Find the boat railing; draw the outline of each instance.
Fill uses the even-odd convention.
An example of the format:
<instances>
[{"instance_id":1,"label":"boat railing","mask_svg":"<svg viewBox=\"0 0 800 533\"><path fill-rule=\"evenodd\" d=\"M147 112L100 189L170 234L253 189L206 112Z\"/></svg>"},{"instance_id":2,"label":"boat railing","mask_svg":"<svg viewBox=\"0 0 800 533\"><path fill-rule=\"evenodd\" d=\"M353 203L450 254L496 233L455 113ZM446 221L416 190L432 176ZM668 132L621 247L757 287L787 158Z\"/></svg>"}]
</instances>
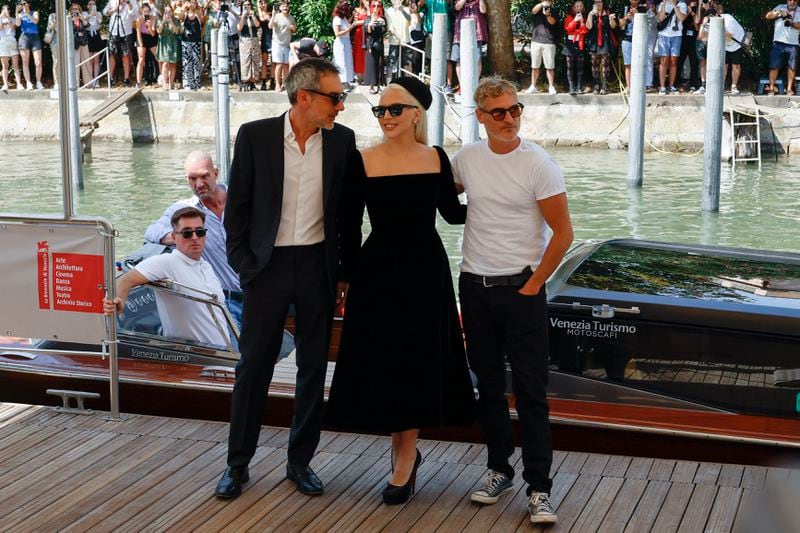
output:
<instances>
[{"instance_id":1,"label":"boat railing","mask_svg":"<svg viewBox=\"0 0 800 533\"><path fill-rule=\"evenodd\" d=\"M226 346L229 351L238 351L233 345L231 338L231 333L235 338L237 346L240 334L239 328L229 311L224 302L220 302L216 294L185 284L169 279L165 279L151 282L146 285L157 291L161 292L202 304L210 314L218 330L222 335L226 342ZM227 329L223 326L213 308L219 309L222 313L226 321ZM188 293L177 289L180 288L197 294Z\"/></svg>"}]
</instances>

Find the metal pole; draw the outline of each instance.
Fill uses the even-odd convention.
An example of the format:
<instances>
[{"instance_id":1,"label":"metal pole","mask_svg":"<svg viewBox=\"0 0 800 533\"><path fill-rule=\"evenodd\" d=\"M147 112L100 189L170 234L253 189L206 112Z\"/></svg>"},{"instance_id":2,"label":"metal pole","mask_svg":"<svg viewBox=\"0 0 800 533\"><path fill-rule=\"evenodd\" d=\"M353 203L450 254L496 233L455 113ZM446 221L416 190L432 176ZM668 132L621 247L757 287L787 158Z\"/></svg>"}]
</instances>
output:
<instances>
[{"instance_id":1,"label":"metal pole","mask_svg":"<svg viewBox=\"0 0 800 533\"><path fill-rule=\"evenodd\" d=\"M702 198L702 211L719 212L721 160L722 129L723 113L723 95L725 59L725 36L724 19L720 17L711 17L710 22L710 29L707 47L706 73L705 115L704 164Z\"/></svg>"},{"instance_id":2,"label":"metal pole","mask_svg":"<svg viewBox=\"0 0 800 533\"><path fill-rule=\"evenodd\" d=\"M218 29L212 29L211 32L210 42L211 64L212 90L214 117L214 136L215 142L219 137L220 132L219 115L219 103L217 65L217 51ZM220 160L220 153L219 144L216 142L216 149L215 160L218 164Z\"/></svg>"},{"instance_id":3,"label":"metal pole","mask_svg":"<svg viewBox=\"0 0 800 533\"><path fill-rule=\"evenodd\" d=\"M641 187L643 182L643 163L646 105L646 80L647 66L648 26L647 15L643 13L637 13L634 18L634 25L632 43L631 81L630 92L630 107L628 161L628 171L627 182L629 187Z\"/></svg>"},{"instance_id":4,"label":"metal pole","mask_svg":"<svg viewBox=\"0 0 800 533\"><path fill-rule=\"evenodd\" d=\"M109 398L110 410L109 420L120 421L119 392L119 370L116 316L106 317L107 331L106 343L109 350L109 378L110 394ZM115 232L111 223L104 219L98 219L99 223L103 229L105 236L104 256L105 268L105 278L107 298L113 301L116 296L115 277Z\"/></svg>"},{"instance_id":5,"label":"metal pole","mask_svg":"<svg viewBox=\"0 0 800 533\"><path fill-rule=\"evenodd\" d=\"M217 140L219 176L222 183L228 183L230 156L229 93L229 62L228 39L228 31L223 28L218 31L217 53L218 67L217 79L218 83L218 106L219 128Z\"/></svg>"},{"instance_id":6,"label":"metal pole","mask_svg":"<svg viewBox=\"0 0 800 533\"><path fill-rule=\"evenodd\" d=\"M61 160L62 180L63 212L65 221L74 217L72 182L69 143L70 134L68 105L67 68L67 54L63 36L73 31L66 16L66 0L56 0L55 12L56 16L56 31L58 42L57 46L58 56L58 82L59 100L59 125L61 144Z\"/></svg>"},{"instance_id":7,"label":"metal pole","mask_svg":"<svg viewBox=\"0 0 800 533\"><path fill-rule=\"evenodd\" d=\"M461 110L461 135L463 144L469 144L479 139L479 131L477 119L475 113L476 106L474 95L478 80L478 63L480 56L477 46L476 29L476 21L472 18L461 19L460 26L460 60Z\"/></svg>"},{"instance_id":8,"label":"metal pole","mask_svg":"<svg viewBox=\"0 0 800 533\"><path fill-rule=\"evenodd\" d=\"M445 85L446 65L447 14L434 14L431 61L431 90L433 97L432 103L428 115L428 132L429 144L441 146L443 142L444 130L444 110L445 104L443 90Z\"/></svg>"},{"instance_id":9,"label":"metal pole","mask_svg":"<svg viewBox=\"0 0 800 533\"><path fill-rule=\"evenodd\" d=\"M84 190L83 172L82 163L83 155L80 137L80 131L78 97L78 73L75 60L74 37L71 20L67 20L69 28L62 34L63 40L59 38L59 45L63 45L66 51L66 68L67 74L66 81L68 85L69 95L67 102L70 131L69 141L70 155L70 165L73 177L77 182L79 190Z\"/></svg>"}]
</instances>

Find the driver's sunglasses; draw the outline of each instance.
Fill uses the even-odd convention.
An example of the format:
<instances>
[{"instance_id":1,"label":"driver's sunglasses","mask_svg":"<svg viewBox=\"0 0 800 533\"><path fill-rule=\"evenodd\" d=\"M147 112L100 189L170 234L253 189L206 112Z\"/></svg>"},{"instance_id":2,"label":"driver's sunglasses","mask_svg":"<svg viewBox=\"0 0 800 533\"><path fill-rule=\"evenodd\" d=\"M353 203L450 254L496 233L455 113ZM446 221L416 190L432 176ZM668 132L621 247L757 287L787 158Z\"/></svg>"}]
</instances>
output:
<instances>
[{"instance_id":1,"label":"driver's sunglasses","mask_svg":"<svg viewBox=\"0 0 800 533\"><path fill-rule=\"evenodd\" d=\"M348 95L349 94L344 92L340 93L327 93L323 92L313 89L303 89L309 92L328 97L333 105L335 106L341 103L344 103Z\"/></svg>"},{"instance_id":2,"label":"driver's sunglasses","mask_svg":"<svg viewBox=\"0 0 800 533\"><path fill-rule=\"evenodd\" d=\"M522 113L524 106L522 103L518 103L508 108L496 108L491 110L487 110L479 108L482 112L490 114L495 121L501 121L505 119L506 113L510 114L512 118L518 118Z\"/></svg>"},{"instance_id":3,"label":"driver's sunglasses","mask_svg":"<svg viewBox=\"0 0 800 533\"><path fill-rule=\"evenodd\" d=\"M371 110L373 114L376 118L384 118L387 109L392 117L396 117L400 116L405 108L417 108L418 106L410 104L397 103L386 106L373 106Z\"/></svg>"},{"instance_id":4,"label":"driver's sunglasses","mask_svg":"<svg viewBox=\"0 0 800 533\"><path fill-rule=\"evenodd\" d=\"M194 230L188 229L182 230L178 232L184 239L191 239L194 233L198 238L202 238L206 236L207 232L206 228L199 228Z\"/></svg>"}]
</instances>

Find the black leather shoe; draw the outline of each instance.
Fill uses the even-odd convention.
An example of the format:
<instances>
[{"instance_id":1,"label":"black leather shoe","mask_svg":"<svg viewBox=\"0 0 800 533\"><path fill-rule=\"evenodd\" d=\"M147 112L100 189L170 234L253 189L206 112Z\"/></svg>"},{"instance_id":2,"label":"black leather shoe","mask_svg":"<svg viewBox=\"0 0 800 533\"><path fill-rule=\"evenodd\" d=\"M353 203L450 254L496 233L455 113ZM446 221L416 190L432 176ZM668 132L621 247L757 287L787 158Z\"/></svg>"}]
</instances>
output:
<instances>
[{"instance_id":1,"label":"black leather shoe","mask_svg":"<svg viewBox=\"0 0 800 533\"><path fill-rule=\"evenodd\" d=\"M249 471L247 467L227 467L219 481L215 490L215 495L220 498L232 499L238 497L242 491L242 484L249 481Z\"/></svg>"},{"instance_id":2,"label":"black leather shoe","mask_svg":"<svg viewBox=\"0 0 800 533\"><path fill-rule=\"evenodd\" d=\"M319 478L312 469L308 466L303 467L287 463L287 478L291 481L295 482L298 491L304 494L311 495L319 495L323 493L323 484Z\"/></svg>"}]
</instances>

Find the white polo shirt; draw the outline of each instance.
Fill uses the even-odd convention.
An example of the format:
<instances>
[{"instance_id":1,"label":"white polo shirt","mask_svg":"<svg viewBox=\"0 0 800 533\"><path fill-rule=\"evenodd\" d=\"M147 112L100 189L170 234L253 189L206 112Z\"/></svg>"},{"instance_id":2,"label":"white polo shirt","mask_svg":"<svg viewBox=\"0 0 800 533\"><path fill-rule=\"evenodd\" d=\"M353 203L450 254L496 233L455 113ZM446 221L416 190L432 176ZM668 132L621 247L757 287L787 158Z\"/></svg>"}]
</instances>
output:
<instances>
[{"instance_id":1,"label":"white polo shirt","mask_svg":"<svg viewBox=\"0 0 800 533\"><path fill-rule=\"evenodd\" d=\"M676 15L674 15L668 26L659 32L659 36L666 37L681 37L683 33L683 21L679 20ZM688 8L685 2L681 1L677 5L677 9L683 14L688 14ZM674 9L671 3L667 2L665 12L668 20L672 14ZM660 3L655 13L659 13L661 9ZM677 22L677 29L673 29L673 28Z\"/></svg>"},{"instance_id":2,"label":"white polo shirt","mask_svg":"<svg viewBox=\"0 0 800 533\"><path fill-rule=\"evenodd\" d=\"M165 336L188 340L196 340L210 345L226 346L225 339L218 329L213 318L204 304L154 290L156 302ZM216 295L220 303L224 305L225 299L220 283L209 263L202 259L197 262L175 249L172 253L152 256L139 263L134 269L150 281L157 281L167 279ZM221 309L213 308L219 322L225 329L227 323ZM194 296L203 296L190 290L176 286L175 291Z\"/></svg>"},{"instance_id":3,"label":"white polo shirt","mask_svg":"<svg viewBox=\"0 0 800 533\"><path fill-rule=\"evenodd\" d=\"M549 239L548 227L536 202L566 192L563 172L545 150L533 143L523 140L515 150L507 154L497 154L491 151L487 140L466 145L453 157L452 165L455 181L463 185L468 199L468 208L462 250L462 271L480 275L507 275L519 273L528 265L534 271L539 264Z\"/></svg>"}]
</instances>

